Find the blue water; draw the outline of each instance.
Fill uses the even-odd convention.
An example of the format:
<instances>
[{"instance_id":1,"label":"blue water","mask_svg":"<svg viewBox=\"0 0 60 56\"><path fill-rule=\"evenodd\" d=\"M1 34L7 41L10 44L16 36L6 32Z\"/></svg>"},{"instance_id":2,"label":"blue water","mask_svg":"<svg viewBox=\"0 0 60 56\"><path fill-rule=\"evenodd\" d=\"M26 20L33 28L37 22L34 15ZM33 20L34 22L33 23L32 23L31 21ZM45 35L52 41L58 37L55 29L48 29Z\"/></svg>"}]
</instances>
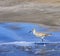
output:
<instances>
[{"instance_id":1,"label":"blue water","mask_svg":"<svg viewBox=\"0 0 60 56\"><path fill-rule=\"evenodd\" d=\"M0 56L28 56L26 55L31 56L59 56L60 54L60 44L56 43L52 43L54 44L50 43L50 44L46 43L46 46L42 46L44 45L40 43L38 45L37 43L35 44L33 46L33 44L29 46L26 46L22 45L24 46L13 44L6 44L0 45Z\"/></svg>"},{"instance_id":2,"label":"blue water","mask_svg":"<svg viewBox=\"0 0 60 56\"><path fill-rule=\"evenodd\" d=\"M34 36L32 32L29 31L33 31L31 30L35 28L37 31L42 32L46 32L46 30L49 28L44 28L36 24L28 23L23 23L17 22L19 23L15 22L9 22L5 23L0 23L0 56L28 56L26 55L31 56L59 56L60 54L60 32L53 32L49 31L51 32L48 31L47 33L51 34L53 35L45 38L43 44L41 39L36 37L37 36ZM17 43L22 42L24 43L20 44L22 43L18 44L16 43L15 45L14 42L19 42ZM33 42L32 46L30 43ZM27 42L31 42L29 43L27 44ZM45 43L46 46L44 46ZM3 44L4 43L6 44ZM12 44L9 44L10 43Z\"/></svg>"}]
</instances>

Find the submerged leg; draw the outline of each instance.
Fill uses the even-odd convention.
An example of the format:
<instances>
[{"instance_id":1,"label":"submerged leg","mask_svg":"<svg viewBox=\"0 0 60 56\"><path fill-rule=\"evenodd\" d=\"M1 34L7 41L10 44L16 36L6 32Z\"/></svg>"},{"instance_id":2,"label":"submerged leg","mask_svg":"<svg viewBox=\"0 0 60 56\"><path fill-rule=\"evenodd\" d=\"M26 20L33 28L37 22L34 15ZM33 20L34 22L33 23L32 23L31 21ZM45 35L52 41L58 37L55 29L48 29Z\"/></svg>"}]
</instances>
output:
<instances>
[{"instance_id":1,"label":"submerged leg","mask_svg":"<svg viewBox=\"0 0 60 56\"><path fill-rule=\"evenodd\" d=\"M44 42L44 38L42 38L42 42ZM43 46L46 46L45 42Z\"/></svg>"},{"instance_id":2,"label":"submerged leg","mask_svg":"<svg viewBox=\"0 0 60 56\"><path fill-rule=\"evenodd\" d=\"M42 36L42 43L44 41L44 37L46 36Z\"/></svg>"},{"instance_id":3,"label":"submerged leg","mask_svg":"<svg viewBox=\"0 0 60 56\"><path fill-rule=\"evenodd\" d=\"M42 38L42 43L44 41Z\"/></svg>"}]
</instances>

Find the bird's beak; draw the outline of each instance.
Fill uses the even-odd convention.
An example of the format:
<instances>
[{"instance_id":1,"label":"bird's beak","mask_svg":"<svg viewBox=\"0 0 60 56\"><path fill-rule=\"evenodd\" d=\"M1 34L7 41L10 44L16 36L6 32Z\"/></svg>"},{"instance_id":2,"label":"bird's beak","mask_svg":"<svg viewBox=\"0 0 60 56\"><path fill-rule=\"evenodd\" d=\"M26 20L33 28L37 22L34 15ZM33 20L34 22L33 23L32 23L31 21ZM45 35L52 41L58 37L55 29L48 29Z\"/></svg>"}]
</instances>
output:
<instances>
[{"instance_id":1,"label":"bird's beak","mask_svg":"<svg viewBox=\"0 0 60 56\"><path fill-rule=\"evenodd\" d=\"M30 31L27 33L31 33L33 31Z\"/></svg>"}]
</instances>

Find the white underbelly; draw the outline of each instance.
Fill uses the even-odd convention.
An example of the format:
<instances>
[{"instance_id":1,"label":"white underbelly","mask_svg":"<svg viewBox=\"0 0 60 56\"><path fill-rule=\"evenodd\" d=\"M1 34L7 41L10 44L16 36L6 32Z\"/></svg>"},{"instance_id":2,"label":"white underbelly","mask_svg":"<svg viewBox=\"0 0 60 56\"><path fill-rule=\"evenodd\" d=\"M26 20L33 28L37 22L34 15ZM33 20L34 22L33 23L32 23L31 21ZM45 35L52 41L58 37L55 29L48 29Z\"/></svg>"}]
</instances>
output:
<instances>
[{"instance_id":1,"label":"white underbelly","mask_svg":"<svg viewBox=\"0 0 60 56\"><path fill-rule=\"evenodd\" d=\"M34 34L35 36L43 39L45 36L37 34Z\"/></svg>"}]
</instances>

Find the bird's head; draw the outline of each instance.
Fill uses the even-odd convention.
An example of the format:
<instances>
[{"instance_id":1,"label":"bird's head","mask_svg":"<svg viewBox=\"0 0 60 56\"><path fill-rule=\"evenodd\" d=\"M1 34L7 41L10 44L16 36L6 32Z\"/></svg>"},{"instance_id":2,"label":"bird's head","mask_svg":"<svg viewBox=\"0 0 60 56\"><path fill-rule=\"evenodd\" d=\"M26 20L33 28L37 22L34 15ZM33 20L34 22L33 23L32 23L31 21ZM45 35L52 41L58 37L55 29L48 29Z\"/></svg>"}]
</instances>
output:
<instances>
[{"instance_id":1,"label":"bird's head","mask_svg":"<svg viewBox=\"0 0 60 56\"><path fill-rule=\"evenodd\" d=\"M35 28L30 31L29 30L29 34L31 32L35 32L37 30Z\"/></svg>"}]
</instances>

